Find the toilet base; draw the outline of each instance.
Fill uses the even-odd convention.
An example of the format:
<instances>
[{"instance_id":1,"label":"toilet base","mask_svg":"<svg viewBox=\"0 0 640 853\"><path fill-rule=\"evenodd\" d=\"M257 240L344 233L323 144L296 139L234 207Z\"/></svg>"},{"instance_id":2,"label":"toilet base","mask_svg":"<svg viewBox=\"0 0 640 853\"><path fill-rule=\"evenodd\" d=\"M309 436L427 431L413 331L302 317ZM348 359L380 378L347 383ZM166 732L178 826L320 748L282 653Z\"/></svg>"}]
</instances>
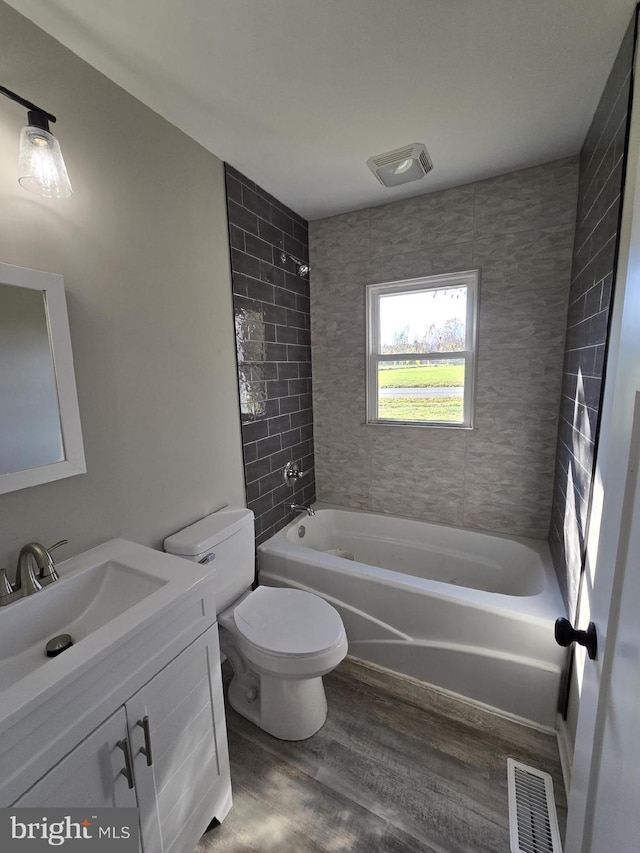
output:
<instances>
[{"instance_id":1,"label":"toilet base","mask_svg":"<svg viewBox=\"0 0 640 853\"><path fill-rule=\"evenodd\" d=\"M271 735L282 740L293 741L302 740L310 737L322 727L327 717L327 705L322 676L306 679L276 677L260 674L258 678L257 696L255 690L247 690L234 675L228 687L228 699L232 708L240 714Z\"/></svg>"}]
</instances>

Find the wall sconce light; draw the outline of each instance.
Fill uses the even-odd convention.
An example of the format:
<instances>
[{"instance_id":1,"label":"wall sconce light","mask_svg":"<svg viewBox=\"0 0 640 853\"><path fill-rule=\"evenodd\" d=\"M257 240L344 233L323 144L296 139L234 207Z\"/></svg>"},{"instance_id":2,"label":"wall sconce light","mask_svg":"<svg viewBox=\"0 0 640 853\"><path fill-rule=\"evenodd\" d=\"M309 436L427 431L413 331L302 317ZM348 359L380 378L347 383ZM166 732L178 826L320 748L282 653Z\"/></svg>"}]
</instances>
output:
<instances>
[{"instance_id":1,"label":"wall sconce light","mask_svg":"<svg viewBox=\"0 0 640 853\"><path fill-rule=\"evenodd\" d=\"M20 137L19 170L18 181L23 188L48 198L62 199L72 195L72 189L59 144L49 129L49 122L56 122L56 117L4 87L0 85L0 94L28 109L26 126L22 129Z\"/></svg>"},{"instance_id":2,"label":"wall sconce light","mask_svg":"<svg viewBox=\"0 0 640 853\"><path fill-rule=\"evenodd\" d=\"M282 252L280 260L284 266L289 260L293 262L296 267L296 272L298 276L305 277L309 274L310 268L308 264L289 254L288 253Z\"/></svg>"}]
</instances>

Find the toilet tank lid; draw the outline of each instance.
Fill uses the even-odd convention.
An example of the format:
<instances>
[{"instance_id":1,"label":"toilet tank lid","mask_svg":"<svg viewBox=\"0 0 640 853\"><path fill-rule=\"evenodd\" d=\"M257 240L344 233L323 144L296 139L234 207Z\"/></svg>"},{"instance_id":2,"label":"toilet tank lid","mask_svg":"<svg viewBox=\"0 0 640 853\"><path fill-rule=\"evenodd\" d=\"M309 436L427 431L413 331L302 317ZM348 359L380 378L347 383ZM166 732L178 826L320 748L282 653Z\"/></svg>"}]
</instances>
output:
<instances>
[{"instance_id":1,"label":"toilet tank lid","mask_svg":"<svg viewBox=\"0 0 640 853\"><path fill-rule=\"evenodd\" d=\"M253 525L254 514L250 509L227 507L204 518L166 538L164 542L164 549L169 553L186 556L194 556L208 552L242 528Z\"/></svg>"}]
</instances>

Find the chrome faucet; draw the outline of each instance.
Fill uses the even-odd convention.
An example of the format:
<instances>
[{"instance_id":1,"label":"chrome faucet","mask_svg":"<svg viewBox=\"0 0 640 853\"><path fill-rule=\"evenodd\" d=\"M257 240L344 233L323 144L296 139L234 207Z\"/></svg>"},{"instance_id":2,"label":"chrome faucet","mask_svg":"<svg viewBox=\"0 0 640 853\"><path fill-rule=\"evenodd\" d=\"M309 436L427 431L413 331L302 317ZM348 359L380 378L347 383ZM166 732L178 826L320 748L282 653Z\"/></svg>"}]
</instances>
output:
<instances>
[{"instance_id":1,"label":"chrome faucet","mask_svg":"<svg viewBox=\"0 0 640 853\"><path fill-rule=\"evenodd\" d=\"M0 587L0 606L6 605L19 598L36 593L47 585L59 579L50 551L68 542L64 539L56 543L48 549L39 543L35 542L28 543L21 548L18 559L15 582L12 586L7 580L3 569Z\"/></svg>"},{"instance_id":2,"label":"chrome faucet","mask_svg":"<svg viewBox=\"0 0 640 853\"><path fill-rule=\"evenodd\" d=\"M37 542L33 542L24 545L19 553L14 591L22 590L24 595L30 595L42 589L43 583L40 582L40 578L44 578L45 571L51 578L50 583L58 578L50 555L46 548ZM39 577L36 577L35 570L37 568Z\"/></svg>"},{"instance_id":3,"label":"chrome faucet","mask_svg":"<svg viewBox=\"0 0 640 853\"><path fill-rule=\"evenodd\" d=\"M300 513L304 512L309 516L315 516L315 510L310 506L303 505L301 504L293 503L289 505L290 511Z\"/></svg>"}]
</instances>

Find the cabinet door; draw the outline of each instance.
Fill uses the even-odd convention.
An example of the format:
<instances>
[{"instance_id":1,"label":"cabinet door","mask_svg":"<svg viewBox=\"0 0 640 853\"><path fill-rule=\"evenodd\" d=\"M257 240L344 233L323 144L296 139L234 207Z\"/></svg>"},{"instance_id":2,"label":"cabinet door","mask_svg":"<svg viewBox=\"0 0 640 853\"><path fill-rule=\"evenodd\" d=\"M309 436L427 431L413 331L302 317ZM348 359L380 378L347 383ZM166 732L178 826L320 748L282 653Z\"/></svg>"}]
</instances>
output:
<instances>
[{"instance_id":1,"label":"cabinet door","mask_svg":"<svg viewBox=\"0 0 640 853\"><path fill-rule=\"evenodd\" d=\"M220 666L217 625L214 625L160 672L125 704L133 756L138 802L140 808L143 850L180 853L191 850L214 817L221 821L231 807L231 792Z\"/></svg>"},{"instance_id":2,"label":"cabinet door","mask_svg":"<svg viewBox=\"0 0 640 853\"><path fill-rule=\"evenodd\" d=\"M117 743L123 743L128 736L124 709L120 708L41 779L15 803L14 807L90 808L137 807L135 790L129 787L128 782L122 772L126 768L124 751Z\"/></svg>"}]
</instances>

